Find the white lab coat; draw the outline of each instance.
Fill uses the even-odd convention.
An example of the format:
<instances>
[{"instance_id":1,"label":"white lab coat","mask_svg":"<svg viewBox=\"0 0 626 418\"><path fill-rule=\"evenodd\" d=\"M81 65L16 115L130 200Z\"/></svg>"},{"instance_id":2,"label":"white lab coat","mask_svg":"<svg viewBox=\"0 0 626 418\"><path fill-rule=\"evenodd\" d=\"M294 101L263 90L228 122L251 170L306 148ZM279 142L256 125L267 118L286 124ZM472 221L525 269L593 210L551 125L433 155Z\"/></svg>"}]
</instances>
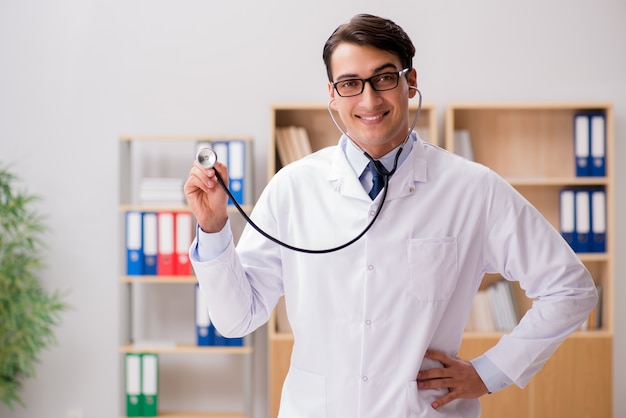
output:
<instances>
[{"instance_id":1,"label":"white lab coat","mask_svg":"<svg viewBox=\"0 0 626 418\"><path fill-rule=\"evenodd\" d=\"M435 411L429 405L446 391L416 389L417 372L437 365L422 358L427 348L441 350L453 355L457 354L472 301L485 272L498 272L512 280L519 280L530 298L538 299L516 329L486 353L489 359L518 385L524 386L565 337L582 323L596 302L595 286L588 273L557 231L524 199L510 185L487 168L417 139L410 154L391 179L383 211L369 232L353 245L333 254L303 254L279 247L248 227L235 250L232 241L224 253L209 262L194 261L194 268L210 308L213 322L225 336L245 336L266 322L279 297L285 293L287 310L295 341L289 370L282 393L280 418L356 418L479 417L479 400L457 400ZM253 217L264 230L290 244L318 250L343 244L363 230L381 201L382 192L372 203L339 146L321 150L280 170L269 183L255 207Z\"/></svg>"}]
</instances>

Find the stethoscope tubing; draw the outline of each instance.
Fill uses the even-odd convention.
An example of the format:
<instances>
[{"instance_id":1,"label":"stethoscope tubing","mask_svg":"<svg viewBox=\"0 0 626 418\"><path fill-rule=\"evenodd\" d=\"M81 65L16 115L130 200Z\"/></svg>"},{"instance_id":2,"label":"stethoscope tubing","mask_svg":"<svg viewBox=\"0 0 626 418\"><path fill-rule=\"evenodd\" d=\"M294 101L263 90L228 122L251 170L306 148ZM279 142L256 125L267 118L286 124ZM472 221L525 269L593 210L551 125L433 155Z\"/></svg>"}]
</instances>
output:
<instances>
[{"instance_id":1,"label":"stethoscope tubing","mask_svg":"<svg viewBox=\"0 0 626 418\"><path fill-rule=\"evenodd\" d=\"M395 156L393 169L390 172L385 169L383 173L376 164L373 164L376 170L384 179L383 192L380 203L373 217L366 227L356 236L352 239L338 246L324 249L308 249L289 244L267 233L252 220L238 202L231 192L219 173L213 166L217 159L214 151L208 148L201 148L196 155L196 159L201 165L207 168L213 168L218 182L226 193L235 207L247 223L260 234L267 239L287 249L297 252L312 254L325 254L335 252L343 249L353 244L362 238L371 228L380 214L385 203L388 190L389 179L396 172L399 157L403 149L401 145ZM411 133L415 127L420 115L422 106L422 96L420 91L416 87L410 86L417 91L419 98L417 113L409 130L403 144L407 141ZM350 138L347 134L336 121L329 106L335 99L331 99L328 104L328 111L333 122L336 126L346 137ZM374 163L374 159L365 151L361 150L370 161Z\"/></svg>"}]
</instances>

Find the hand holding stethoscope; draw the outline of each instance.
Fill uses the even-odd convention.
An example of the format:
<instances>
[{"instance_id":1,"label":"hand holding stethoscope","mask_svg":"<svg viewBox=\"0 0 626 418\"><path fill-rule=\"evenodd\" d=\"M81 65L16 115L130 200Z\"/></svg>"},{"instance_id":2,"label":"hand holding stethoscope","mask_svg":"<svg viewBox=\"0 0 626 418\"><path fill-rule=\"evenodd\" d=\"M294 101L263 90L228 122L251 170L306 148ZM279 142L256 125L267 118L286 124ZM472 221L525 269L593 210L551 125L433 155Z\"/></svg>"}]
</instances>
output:
<instances>
[{"instance_id":1,"label":"hand holding stethoscope","mask_svg":"<svg viewBox=\"0 0 626 418\"><path fill-rule=\"evenodd\" d=\"M228 195L225 191L227 187L222 186L223 181L219 182L218 177L228 179L227 168L224 164L217 162L217 156L211 149L209 154L211 154L212 161L206 160L204 156L207 152L201 150L203 156L198 155L194 164L184 185L184 192L189 206L202 230L209 233L219 232L226 224L228 217ZM211 169L207 169L207 164L210 164Z\"/></svg>"}]
</instances>

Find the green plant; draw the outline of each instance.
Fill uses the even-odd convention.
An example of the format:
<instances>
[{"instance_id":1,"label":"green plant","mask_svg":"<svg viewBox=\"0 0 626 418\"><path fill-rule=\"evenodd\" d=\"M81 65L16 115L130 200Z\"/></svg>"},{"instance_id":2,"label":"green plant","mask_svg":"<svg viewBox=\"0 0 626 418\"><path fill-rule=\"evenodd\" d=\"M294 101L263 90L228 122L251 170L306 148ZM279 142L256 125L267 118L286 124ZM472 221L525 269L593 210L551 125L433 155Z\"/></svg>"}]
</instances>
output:
<instances>
[{"instance_id":1,"label":"green plant","mask_svg":"<svg viewBox=\"0 0 626 418\"><path fill-rule=\"evenodd\" d=\"M24 380L35 376L35 365L38 361L38 353L56 343L53 328L59 323L59 313L67 308L58 292L48 292L43 288L37 275L43 267L43 248L42 233L47 229L41 216L34 211L32 206L39 198L16 188L17 177L0 165L0 400L12 409L14 401L25 406L20 396Z\"/></svg>"}]
</instances>

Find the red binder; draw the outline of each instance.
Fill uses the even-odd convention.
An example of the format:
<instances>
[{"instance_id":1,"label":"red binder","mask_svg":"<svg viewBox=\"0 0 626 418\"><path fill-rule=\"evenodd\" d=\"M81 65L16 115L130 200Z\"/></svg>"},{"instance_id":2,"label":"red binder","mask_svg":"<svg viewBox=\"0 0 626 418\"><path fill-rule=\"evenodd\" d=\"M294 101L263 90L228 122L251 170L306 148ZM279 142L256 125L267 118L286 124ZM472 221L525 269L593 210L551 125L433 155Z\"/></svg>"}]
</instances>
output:
<instances>
[{"instance_id":1,"label":"red binder","mask_svg":"<svg viewBox=\"0 0 626 418\"><path fill-rule=\"evenodd\" d=\"M158 212L158 244L157 267L157 274L161 276L166 275L175 275L175 221L173 212Z\"/></svg>"},{"instance_id":2,"label":"red binder","mask_svg":"<svg viewBox=\"0 0 626 418\"><path fill-rule=\"evenodd\" d=\"M192 240L192 215L188 212L178 212L175 216L175 229L176 233L175 244L175 274L177 275L186 276L191 275L191 266L188 255L189 250Z\"/></svg>"}]
</instances>

